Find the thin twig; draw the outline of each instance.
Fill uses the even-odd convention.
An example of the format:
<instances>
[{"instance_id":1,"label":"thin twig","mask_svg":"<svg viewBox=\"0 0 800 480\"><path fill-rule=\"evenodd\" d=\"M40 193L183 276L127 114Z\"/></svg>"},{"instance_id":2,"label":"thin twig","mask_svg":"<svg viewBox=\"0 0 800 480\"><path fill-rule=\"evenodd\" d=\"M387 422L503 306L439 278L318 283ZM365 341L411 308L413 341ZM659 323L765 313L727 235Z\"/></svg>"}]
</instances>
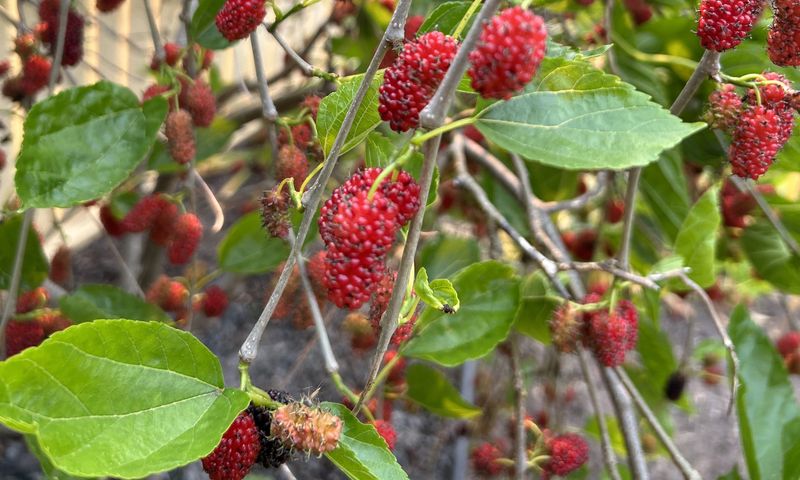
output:
<instances>
[{"instance_id":1,"label":"thin twig","mask_svg":"<svg viewBox=\"0 0 800 480\"><path fill-rule=\"evenodd\" d=\"M681 114L701 85L707 78L715 76L719 71L719 53L706 50L697 66L670 108L670 113L677 116ZM629 269L629 258L632 233L635 216L635 204L642 167L637 167L629 170L622 239L618 256L620 267L624 269Z\"/></svg>"},{"instance_id":2,"label":"thin twig","mask_svg":"<svg viewBox=\"0 0 800 480\"><path fill-rule=\"evenodd\" d=\"M381 319L381 329L376 350L372 362L369 375L354 411L358 412L374 385L377 377L385 354L388 349L391 338L398 325L399 316L405 295L406 287L411 277L413 267L429 193L435 167L441 136L437 136L426 142L423 147L424 158L419 180L420 190L419 209L412 219L389 303Z\"/></svg>"},{"instance_id":3,"label":"thin twig","mask_svg":"<svg viewBox=\"0 0 800 480\"><path fill-rule=\"evenodd\" d=\"M633 410L630 399L611 368L600 366L600 372L614 407L625 442L628 455L628 462L632 478L639 480L649 480L649 474L639 433L638 423Z\"/></svg>"},{"instance_id":4,"label":"thin twig","mask_svg":"<svg viewBox=\"0 0 800 480\"><path fill-rule=\"evenodd\" d=\"M339 366L334 354L327 332L320 308L315 294L312 287L305 265L305 259L301 257L297 262L298 269L301 282L307 300L318 337L320 346L325 364L326 372L331 373L338 372ZM294 242L293 233L290 228L289 236L290 240Z\"/></svg>"},{"instance_id":5,"label":"thin twig","mask_svg":"<svg viewBox=\"0 0 800 480\"><path fill-rule=\"evenodd\" d=\"M224 223L224 212L212 189L197 171L196 168L191 168L191 174L195 180L195 184L199 185L207 204L211 209L215 219L214 223L211 227L211 231L215 233L220 231Z\"/></svg>"},{"instance_id":6,"label":"thin twig","mask_svg":"<svg viewBox=\"0 0 800 480\"><path fill-rule=\"evenodd\" d=\"M331 73L310 64L305 60L284 40L282 36L278 34L276 30L270 30L267 24L264 25L293 62L297 64L301 71L307 76L315 76L329 81L333 81L339 76L334 73Z\"/></svg>"},{"instance_id":7,"label":"thin twig","mask_svg":"<svg viewBox=\"0 0 800 480\"><path fill-rule=\"evenodd\" d=\"M5 334L6 326L11 316L15 309L17 296L21 278L23 264L29 231L33 222L34 209L28 209L24 214L21 228L17 243L10 281L0 322L0 359L5 358Z\"/></svg>"},{"instance_id":8,"label":"thin twig","mask_svg":"<svg viewBox=\"0 0 800 480\"><path fill-rule=\"evenodd\" d=\"M527 467L527 460L525 422L525 403L526 393L523 380L520 362L520 355L517 335L512 334L510 340L511 353L510 358L512 370L513 385L515 398L515 433L514 437L515 445L514 449L515 471L515 476L516 480L524 480Z\"/></svg>"},{"instance_id":9,"label":"thin twig","mask_svg":"<svg viewBox=\"0 0 800 480\"><path fill-rule=\"evenodd\" d=\"M728 414L731 414L736 398L736 394L739 387L739 379L738 375L740 367L739 359L732 341L726 329L720 316L716 310L709 296L703 288L684 273L678 277L696 293L699 295L710 314L717 330L731 358L733 369L732 376L733 380L731 384L731 395L728 407Z\"/></svg>"},{"instance_id":10,"label":"thin twig","mask_svg":"<svg viewBox=\"0 0 800 480\"><path fill-rule=\"evenodd\" d=\"M124 275L127 281L127 289L131 290L136 294L142 298L146 296L137 279L120 252L114 242L101 223L94 215L89 215L102 233L102 235Z\"/></svg>"},{"instance_id":11,"label":"thin twig","mask_svg":"<svg viewBox=\"0 0 800 480\"><path fill-rule=\"evenodd\" d=\"M186 44L187 48L187 52L184 64L187 73L190 77L194 77L196 74L196 69L195 55L192 46L193 40L191 37L191 12L193 0L184 0L179 17L183 25L183 31L185 35Z\"/></svg>"},{"instance_id":12,"label":"thin twig","mask_svg":"<svg viewBox=\"0 0 800 480\"><path fill-rule=\"evenodd\" d=\"M673 461L680 471L686 480L702 480L701 476L683 456L678 449L670 437L664 430L660 424L659 420L649 407L644 399L638 391L624 369L616 367L614 372L628 392L636 405L640 413L644 416L656 435L667 450Z\"/></svg>"},{"instance_id":13,"label":"thin twig","mask_svg":"<svg viewBox=\"0 0 800 480\"><path fill-rule=\"evenodd\" d=\"M149 0L142 0L146 14L149 29L154 49L154 55L158 62L163 62L165 54L158 30L158 26Z\"/></svg>"},{"instance_id":14,"label":"thin twig","mask_svg":"<svg viewBox=\"0 0 800 480\"><path fill-rule=\"evenodd\" d=\"M257 357L259 344L264 331L290 278L293 268L309 230L315 214L324 193L324 188L330 178L337 161L340 151L351 128L358 110L365 96L383 58L389 46L388 37L404 34L405 17L398 18L399 12L405 10L406 14L411 0L400 0L392 21L377 49L367 69L339 130L323 167L316 180L306 206L306 212L303 217L294 243L273 291L266 305L240 349L239 354L241 361L249 364Z\"/></svg>"},{"instance_id":15,"label":"thin twig","mask_svg":"<svg viewBox=\"0 0 800 480\"><path fill-rule=\"evenodd\" d=\"M29 30L24 9L25 0L17 0L16 5L19 19L18 26L18 34L21 34Z\"/></svg>"},{"instance_id":16,"label":"thin twig","mask_svg":"<svg viewBox=\"0 0 800 480\"><path fill-rule=\"evenodd\" d=\"M267 124L268 139L270 143L273 162L278 158L277 131L276 122L278 118L278 112L271 98L268 85L265 74L258 37L258 32L255 31L250 34L250 38L255 68L258 84L262 107L262 116Z\"/></svg>"},{"instance_id":17,"label":"thin twig","mask_svg":"<svg viewBox=\"0 0 800 480\"><path fill-rule=\"evenodd\" d=\"M569 294L556 276L558 269L556 263L544 255L516 230L504 216L497 209L488 198L485 192L468 172L462 149L455 147L453 151L453 157L457 183L467 189L474 197L483 211L496 222L499 227L505 231L520 248L524 254L533 260L539 265L562 296L570 298ZM452 142L457 143L460 137L455 135Z\"/></svg>"},{"instance_id":18,"label":"thin twig","mask_svg":"<svg viewBox=\"0 0 800 480\"><path fill-rule=\"evenodd\" d=\"M601 440L601 448L605 467L612 480L621 480L616 464L617 464L616 456L613 449L604 413L599 402L586 358L584 350L580 349L577 354L583 378L586 384L590 399L597 422Z\"/></svg>"},{"instance_id":19,"label":"thin twig","mask_svg":"<svg viewBox=\"0 0 800 480\"><path fill-rule=\"evenodd\" d=\"M49 95L53 94L59 75L61 68L61 63L63 58L64 44L66 34L67 22L70 6L70 2L62 1L59 6L59 16L56 43L56 47L50 72L48 87Z\"/></svg>"}]
</instances>

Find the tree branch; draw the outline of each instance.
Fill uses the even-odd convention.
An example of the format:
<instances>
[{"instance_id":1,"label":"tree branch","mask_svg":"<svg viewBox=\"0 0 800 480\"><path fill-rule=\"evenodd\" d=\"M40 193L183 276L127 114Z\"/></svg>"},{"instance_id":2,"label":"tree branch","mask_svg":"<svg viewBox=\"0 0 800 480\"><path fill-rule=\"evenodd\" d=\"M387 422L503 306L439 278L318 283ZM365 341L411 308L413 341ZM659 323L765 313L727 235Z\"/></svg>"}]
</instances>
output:
<instances>
[{"instance_id":1,"label":"tree branch","mask_svg":"<svg viewBox=\"0 0 800 480\"><path fill-rule=\"evenodd\" d=\"M264 331L288 282L296 260L300 256L300 251L310 228L311 223L324 193L324 188L330 178L337 161L339 153L353 124L357 112L365 96L383 58L389 46L389 38L398 34L397 29L402 35L405 22L405 16L399 17L402 11L407 14L411 0L400 0L393 16L392 21L377 49L367 69L351 104L346 114L324 166L318 176L314 186L310 188L311 194L306 205L306 211L302 219L297 236L274 289L265 307L239 351L239 355L242 362L249 364L257 357L259 344Z\"/></svg>"},{"instance_id":2,"label":"tree branch","mask_svg":"<svg viewBox=\"0 0 800 480\"><path fill-rule=\"evenodd\" d=\"M601 442L601 448L605 467L612 480L621 480L616 464L617 464L616 456L613 449L604 413L600 405L585 355L584 349L580 349L577 353L582 375L586 384L593 410L597 419Z\"/></svg>"},{"instance_id":3,"label":"tree branch","mask_svg":"<svg viewBox=\"0 0 800 480\"><path fill-rule=\"evenodd\" d=\"M273 162L278 158L278 140L276 122L278 118L278 112L270 96L268 84L265 75L257 31L250 33L250 38L258 86L262 107L262 117L266 122L268 137L272 154Z\"/></svg>"},{"instance_id":4,"label":"tree branch","mask_svg":"<svg viewBox=\"0 0 800 480\"><path fill-rule=\"evenodd\" d=\"M630 395L639 411L645 418L650 425L656 435L667 450L674 463L678 468L686 480L702 480L702 477L682 455L672 440L662 427L656 416L649 407L628 376L624 369L618 367L613 370L617 377Z\"/></svg>"},{"instance_id":5,"label":"tree branch","mask_svg":"<svg viewBox=\"0 0 800 480\"><path fill-rule=\"evenodd\" d=\"M20 234L18 238L10 282L6 297L1 319L0 320L0 359L6 358L5 344L5 332L7 324L12 314L15 310L17 297L21 278L22 268L29 231L31 227L34 213L34 209L28 209L24 214Z\"/></svg>"},{"instance_id":6,"label":"tree branch","mask_svg":"<svg viewBox=\"0 0 800 480\"><path fill-rule=\"evenodd\" d=\"M624 438L628 455L628 462L632 478L639 480L649 480L649 475L639 433L638 424L629 398L618 380L614 375L611 368L600 366L600 372L619 420L619 426Z\"/></svg>"},{"instance_id":7,"label":"tree branch","mask_svg":"<svg viewBox=\"0 0 800 480\"><path fill-rule=\"evenodd\" d=\"M514 457L515 463L515 480L525 480L527 467L527 460L525 422L526 413L525 404L526 393L521 369L519 347L517 335L512 333L510 340L511 353L510 358L512 372L515 401L514 409L515 413Z\"/></svg>"}]
</instances>

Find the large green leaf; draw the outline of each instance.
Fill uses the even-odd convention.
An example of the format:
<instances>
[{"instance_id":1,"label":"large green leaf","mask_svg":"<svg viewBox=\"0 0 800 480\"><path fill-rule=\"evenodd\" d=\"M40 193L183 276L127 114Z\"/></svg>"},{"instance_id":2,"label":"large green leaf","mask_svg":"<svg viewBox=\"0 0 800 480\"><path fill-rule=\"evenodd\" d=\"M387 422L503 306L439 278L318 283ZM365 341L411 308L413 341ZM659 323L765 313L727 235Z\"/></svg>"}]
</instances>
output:
<instances>
[{"instance_id":1,"label":"large green leaf","mask_svg":"<svg viewBox=\"0 0 800 480\"><path fill-rule=\"evenodd\" d=\"M461 269L479 261L480 257L480 250L476 241L472 238L466 238L441 235L430 241L425 243L420 252L419 265L425 267L429 275L433 278L445 278L449 277Z\"/></svg>"},{"instance_id":2,"label":"large green leaf","mask_svg":"<svg viewBox=\"0 0 800 480\"><path fill-rule=\"evenodd\" d=\"M519 306L515 315L514 327L520 332L545 344L549 344L551 340L549 323L555 310L560 304L556 298L549 294L548 282L543 273L537 271L524 278L520 283L520 297Z\"/></svg>"},{"instance_id":3,"label":"large green leaf","mask_svg":"<svg viewBox=\"0 0 800 480\"><path fill-rule=\"evenodd\" d=\"M63 296L60 300L60 308L74 323L81 323L101 319L126 319L147 321L170 322L171 318L160 308L120 289L110 285L96 284L97 285L85 284L71 294Z\"/></svg>"},{"instance_id":4,"label":"large green leaf","mask_svg":"<svg viewBox=\"0 0 800 480\"><path fill-rule=\"evenodd\" d=\"M48 264L36 231L32 226L28 233L23 260L20 284L21 288L26 290L36 288L48 277ZM22 228L23 218L19 215L7 217L0 224L0 273L0 290L5 290L9 288L16 254L16 250Z\"/></svg>"},{"instance_id":5,"label":"large green leaf","mask_svg":"<svg viewBox=\"0 0 800 480\"><path fill-rule=\"evenodd\" d=\"M218 50L226 48L232 44L218 31L215 22L215 17L225 2L225 0L200 0L192 18L191 27L191 35L194 41L195 41L205 48Z\"/></svg>"},{"instance_id":6,"label":"large green leaf","mask_svg":"<svg viewBox=\"0 0 800 480\"><path fill-rule=\"evenodd\" d=\"M323 98L320 104L317 117L317 131L320 143L326 156L330 152L348 110L352 104L356 93L364 76L359 75L344 80L337 91ZM377 127L381 121L378 111L378 90L382 81L382 75L377 75L369 86L363 101L356 113L353 123L346 140L340 151L340 155L345 153L361 143L373 129Z\"/></svg>"},{"instance_id":7,"label":"large green leaf","mask_svg":"<svg viewBox=\"0 0 800 480\"><path fill-rule=\"evenodd\" d=\"M406 380L408 387L407 396L413 401L436 415L452 418L473 418L481 413L480 409L463 399L456 388L452 386L443 373L424 365L416 364L407 368Z\"/></svg>"},{"instance_id":8,"label":"large green leaf","mask_svg":"<svg viewBox=\"0 0 800 480\"><path fill-rule=\"evenodd\" d=\"M419 35L432 31L439 31L448 35L452 35L459 24L463 19L472 3L468 2L455 1L457 2L444 2L437 6L424 20L417 33ZM473 16L465 27L464 32L468 31L475 17Z\"/></svg>"},{"instance_id":9,"label":"large green leaf","mask_svg":"<svg viewBox=\"0 0 800 480\"><path fill-rule=\"evenodd\" d=\"M584 61L572 61L561 59L545 59L539 76L521 95L486 107L476 126L487 138L501 146L526 158L561 168L586 170L599 169L623 169L635 166L642 166L657 160L661 152L678 144L680 140L705 127L703 123L687 124L617 77L604 73Z\"/></svg>"},{"instance_id":10,"label":"large green leaf","mask_svg":"<svg viewBox=\"0 0 800 480\"><path fill-rule=\"evenodd\" d=\"M353 480L399 480L408 479L407 475L400 466L383 439L372 425L363 424L343 405L326 402L322 406L331 411L343 421L343 429L337 448L324 455L332 462L349 478Z\"/></svg>"},{"instance_id":11,"label":"large green leaf","mask_svg":"<svg viewBox=\"0 0 800 480\"><path fill-rule=\"evenodd\" d=\"M495 346L506 338L514 321L519 299L519 282L512 267L495 261L487 261L469 266L460 271L452 280L461 302L461 307L456 314L446 314L426 306L418 322L419 334L411 339L403 349L404 355L426 359L447 366L458 365L469 359L479 358L489 353Z\"/></svg>"},{"instance_id":12,"label":"large green leaf","mask_svg":"<svg viewBox=\"0 0 800 480\"><path fill-rule=\"evenodd\" d=\"M715 281L715 271L716 233L720 226L721 220L718 204L718 192L716 188L710 188L697 202L691 209L683 223L675 241L675 253L684 259L684 265L691 268L688 276L702 287L710 287Z\"/></svg>"},{"instance_id":13,"label":"large green leaf","mask_svg":"<svg viewBox=\"0 0 800 480\"><path fill-rule=\"evenodd\" d=\"M800 294L800 258L791 252L771 225L765 220L759 220L745 230L741 240L745 253L759 277L769 282L776 287L788 293Z\"/></svg>"},{"instance_id":14,"label":"large green leaf","mask_svg":"<svg viewBox=\"0 0 800 480\"><path fill-rule=\"evenodd\" d=\"M156 101L143 110L136 95L126 88L104 80L91 86L73 88L35 104L24 121L24 137L17 165L15 184L25 207L67 207L100 197L108 193L128 177L153 144L157 130L166 115L166 101Z\"/></svg>"},{"instance_id":15,"label":"large green leaf","mask_svg":"<svg viewBox=\"0 0 800 480\"><path fill-rule=\"evenodd\" d=\"M643 169L640 184L640 189L643 198L652 212L662 231L670 241L674 241L683 222L688 214L690 207L690 197L686 186L687 181L683 173L683 165L680 157L674 149L662 155L660 159Z\"/></svg>"},{"instance_id":16,"label":"large green leaf","mask_svg":"<svg viewBox=\"0 0 800 480\"><path fill-rule=\"evenodd\" d=\"M740 435L750 478L754 480L781 479L796 479L797 457L788 470L784 468L788 452L796 453L800 447L800 436L797 431L797 424L800 420L800 410L793 388L782 360L763 330L751 320L745 306L739 304L732 314L729 328L730 334L740 360L739 378L742 383L737 393L737 410L739 419Z\"/></svg>"},{"instance_id":17,"label":"large green leaf","mask_svg":"<svg viewBox=\"0 0 800 480\"><path fill-rule=\"evenodd\" d=\"M218 247L218 255L221 268L226 271L245 274L256 274L268 272L286 259L289 253L289 247L283 240L269 236L262 227L259 214L255 212L243 217L233 225Z\"/></svg>"},{"instance_id":18,"label":"large green leaf","mask_svg":"<svg viewBox=\"0 0 800 480\"><path fill-rule=\"evenodd\" d=\"M100 320L75 326L53 335L38 347L29 349L0 363L0 421L18 431L35 435L42 450L56 468L73 475L137 478L179 467L208 454L237 415L250 401L244 391L225 389L219 361L209 350L190 334L159 323L124 320Z\"/></svg>"}]
</instances>

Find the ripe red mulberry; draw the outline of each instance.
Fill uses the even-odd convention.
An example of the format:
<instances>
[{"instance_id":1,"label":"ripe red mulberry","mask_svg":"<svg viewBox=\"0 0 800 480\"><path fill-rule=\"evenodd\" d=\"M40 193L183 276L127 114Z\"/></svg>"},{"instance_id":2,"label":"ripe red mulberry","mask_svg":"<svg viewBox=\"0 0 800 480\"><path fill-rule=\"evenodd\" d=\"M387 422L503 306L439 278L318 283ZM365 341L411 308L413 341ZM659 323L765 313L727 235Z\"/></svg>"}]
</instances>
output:
<instances>
[{"instance_id":1,"label":"ripe red mulberry","mask_svg":"<svg viewBox=\"0 0 800 480\"><path fill-rule=\"evenodd\" d=\"M246 37L255 30L264 19L266 12L263 0L227 0L215 18L215 22L218 29L227 40L231 41L235 41Z\"/></svg>"},{"instance_id":2,"label":"ripe red mulberry","mask_svg":"<svg viewBox=\"0 0 800 480\"><path fill-rule=\"evenodd\" d=\"M472 65L468 72L472 87L485 98L507 99L520 90L533 78L545 54L547 32L542 18L525 9L517 6L503 11L484 26L478 45L470 54L469 58Z\"/></svg>"},{"instance_id":3,"label":"ripe red mulberry","mask_svg":"<svg viewBox=\"0 0 800 480\"><path fill-rule=\"evenodd\" d=\"M703 47L709 50L720 52L736 47L750 32L761 13L764 4L763 0L703 0L700 5L697 33Z\"/></svg>"}]
</instances>

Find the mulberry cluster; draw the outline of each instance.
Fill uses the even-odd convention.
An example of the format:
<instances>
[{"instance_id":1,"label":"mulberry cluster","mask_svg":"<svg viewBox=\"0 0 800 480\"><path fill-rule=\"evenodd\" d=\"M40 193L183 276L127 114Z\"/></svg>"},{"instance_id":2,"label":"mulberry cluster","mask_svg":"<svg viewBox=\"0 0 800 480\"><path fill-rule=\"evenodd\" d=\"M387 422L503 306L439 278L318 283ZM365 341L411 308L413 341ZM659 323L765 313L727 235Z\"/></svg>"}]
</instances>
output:
<instances>
[{"instance_id":1,"label":"mulberry cluster","mask_svg":"<svg viewBox=\"0 0 800 480\"><path fill-rule=\"evenodd\" d=\"M266 408L257 406L251 404L248 410L253 417L259 433L259 440L261 445L261 449L256 461L260 464L267 468L271 467L276 468L288 461L291 457L292 449L288 448L279 440L273 437L271 433L272 412ZM269 390L268 393L272 400L277 401L285 405L293 401L291 397L285 392L274 390Z\"/></svg>"},{"instance_id":2,"label":"mulberry cluster","mask_svg":"<svg viewBox=\"0 0 800 480\"><path fill-rule=\"evenodd\" d=\"M419 208L419 187L407 172L401 171L394 173L397 179L386 178L376 189L373 197L369 198L369 191L382 170L378 168L369 168L358 172L336 189L322 208L319 221L319 232L326 246L326 281L330 300L341 308L357 309L368 300L385 271L384 260L394 241L397 231L410 220Z\"/></svg>"},{"instance_id":3,"label":"mulberry cluster","mask_svg":"<svg viewBox=\"0 0 800 480\"><path fill-rule=\"evenodd\" d=\"M495 444L488 442L483 442L471 451L470 458L472 467L475 472L487 476L496 476L503 472L504 466L500 463L496 461L503 457L501 450Z\"/></svg>"},{"instance_id":4,"label":"mulberry cluster","mask_svg":"<svg viewBox=\"0 0 800 480\"><path fill-rule=\"evenodd\" d=\"M83 41L84 19L71 6L68 13L61 65L66 66L73 66L79 63L83 55ZM39 15L41 23L37 28L43 43L48 46L50 55L54 57L57 43L60 0L43 0L39 5Z\"/></svg>"},{"instance_id":5,"label":"mulberry cluster","mask_svg":"<svg viewBox=\"0 0 800 480\"><path fill-rule=\"evenodd\" d=\"M331 413L300 403L289 403L273 411L270 431L272 436L288 448L316 455L320 455L336 448L342 431L342 422L338 417Z\"/></svg>"},{"instance_id":6,"label":"mulberry cluster","mask_svg":"<svg viewBox=\"0 0 800 480\"><path fill-rule=\"evenodd\" d=\"M279 194L276 188L268 190L264 191L260 199L262 224L266 231L272 236L278 238L284 238L288 235L289 223L288 206L289 208L289 194L283 189Z\"/></svg>"},{"instance_id":7,"label":"mulberry cluster","mask_svg":"<svg viewBox=\"0 0 800 480\"><path fill-rule=\"evenodd\" d=\"M767 171L782 146L780 139L782 133L780 126L781 118L776 111L763 105L748 107L741 113L728 154L734 174L744 178L757 179Z\"/></svg>"},{"instance_id":8,"label":"mulberry cluster","mask_svg":"<svg viewBox=\"0 0 800 480\"><path fill-rule=\"evenodd\" d=\"M185 109L180 109L169 113L166 120L164 133L167 139L168 147L170 155L178 164L189 164L194 158L196 153L195 138L191 115Z\"/></svg>"},{"instance_id":9,"label":"mulberry cluster","mask_svg":"<svg viewBox=\"0 0 800 480\"><path fill-rule=\"evenodd\" d=\"M742 106L742 100L735 90L735 86L731 84L725 84L722 88L711 93L708 100L708 106L705 117L708 124L712 127L723 131L730 134L735 128Z\"/></svg>"},{"instance_id":10,"label":"mulberry cluster","mask_svg":"<svg viewBox=\"0 0 800 480\"><path fill-rule=\"evenodd\" d=\"M551 475L564 476L581 467L588 459L589 448L587 442L580 436L576 434L561 434L548 439L545 444L547 452L550 458L547 462L542 465L545 475Z\"/></svg>"},{"instance_id":11,"label":"mulberry cluster","mask_svg":"<svg viewBox=\"0 0 800 480\"><path fill-rule=\"evenodd\" d=\"M210 285L205 291L203 295L201 305L200 305L203 312L207 317L217 317L222 315L226 309L229 302L227 294L222 288L217 285Z\"/></svg>"},{"instance_id":12,"label":"mulberry cluster","mask_svg":"<svg viewBox=\"0 0 800 480\"><path fill-rule=\"evenodd\" d=\"M40 344L45 338L45 333L43 327L38 321L32 320L10 320L5 327L5 346L6 358L13 356L30 347L34 347Z\"/></svg>"},{"instance_id":13,"label":"mulberry cluster","mask_svg":"<svg viewBox=\"0 0 800 480\"><path fill-rule=\"evenodd\" d=\"M263 0L226 0L222 8L218 13L215 19L216 26L221 34L229 41L235 41L246 37L255 30L264 19L266 12Z\"/></svg>"},{"instance_id":14,"label":"mulberry cluster","mask_svg":"<svg viewBox=\"0 0 800 480\"><path fill-rule=\"evenodd\" d=\"M191 213L186 213L179 216L175 225L173 234L167 247L167 254L170 262L175 265L182 265L188 263L197 248L202 237L203 228L197 216Z\"/></svg>"},{"instance_id":15,"label":"mulberry cluster","mask_svg":"<svg viewBox=\"0 0 800 480\"><path fill-rule=\"evenodd\" d=\"M188 288L179 281L171 279L165 275L161 275L150 287L146 293L146 300L160 307L164 310L170 312L181 312L185 307L185 303L189 296Z\"/></svg>"},{"instance_id":16,"label":"mulberry cluster","mask_svg":"<svg viewBox=\"0 0 800 480\"><path fill-rule=\"evenodd\" d=\"M308 174L309 166L308 160L304 152L295 145L291 145L287 144L282 146L278 153L278 157L275 162L275 177L278 182L287 178L292 178L296 189L299 189Z\"/></svg>"},{"instance_id":17,"label":"mulberry cluster","mask_svg":"<svg viewBox=\"0 0 800 480\"><path fill-rule=\"evenodd\" d=\"M372 423L378 433L384 440L390 450L394 450L396 445L397 437L396 431L390 422L382 420L376 420Z\"/></svg>"},{"instance_id":18,"label":"mulberry cluster","mask_svg":"<svg viewBox=\"0 0 800 480\"><path fill-rule=\"evenodd\" d=\"M418 126L420 113L430 100L449 67L458 47L454 39L439 32L435 31L425 34L405 45L402 52L391 66L385 70L384 80L379 92L379 112L382 119L387 122L394 131L403 132Z\"/></svg>"},{"instance_id":19,"label":"mulberry cluster","mask_svg":"<svg viewBox=\"0 0 800 480\"><path fill-rule=\"evenodd\" d=\"M50 263L50 267L49 278L55 283L62 286L68 285L72 277L71 253L70 248L62 244L53 256Z\"/></svg>"},{"instance_id":20,"label":"mulberry cluster","mask_svg":"<svg viewBox=\"0 0 800 480\"><path fill-rule=\"evenodd\" d=\"M800 332L795 331L791 331L782 335L776 342L776 347L783 359L788 371L793 374L800 374Z\"/></svg>"},{"instance_id":21,"label":"mulberry cluster","mask_svg":"<svg viewBox=\"0 0 800 480\"><path fill-rule=\"evenodd\" d=\"M477 47L469 54L471 66L468 72L472 87L484 98L506 99L522 89L533 78L545 54L547 34L543 19L530 11L517 6L503 11L483 27Z\"/></svg>"},{"instance_id":22,"label":"mulberry cluster","mask_svg":"<svg viewBox=\"0 0 800 480\"><path fill-rule=\"evenodd\" d=\"M618 366L622 364L628 351L635 349L638 336L638 313L633 303L628 300L620 300L612 312L604 309L587 312L580 314L572 310L569 305L565 305L556 310L550 322L550 328L554 345L560 352L573 352L578 345L582 343L593 351L598 361L608 367ZM588 304L599 302L602 297L597 293L591 293L585 298L583 303Z\"/></svg>"},{"instance_id":23,"label":"mulberry cluster","mask_svg":"<svg viewBox=\"0 0 800 480\"><path fill-rule=\"evenodd\" d=\"M768 34L767 52L772 62L780 66L800 66L800 6L795 0L775 0L774 5L774 18Z\"/></svg>"},{"instance_id":24,"label":"mulberry cluster","mask_svg":"<svg viewBox=\"0 0 800 480\"><path fill-rule=\"evenodd\" d=\"M248 474L260 453L261 445L259 438L259 432L253 417L249 411L241 412L225 433L217 447L206 457L202 459L202 467L208 474L211 480L241 480Z\"/></svg>"},{"instance_id":25,"label":"mulberry cluster","mask_svg":"<svg viewBox=\"0 0 800 480\"><path fill-rule=\"evenodd\" d=\"M709 50L720 52L734 48L744 39L748 36L763 9L764 0L702 0L699 9L699 16L697 30L697 34L703 47Z\"/></svg>"},{"instance_id":26,"label":"mulberry cluster","mask_svg":"<svg viewBox=\"0 0 800 480\"><path fill-rule=\"evenodd\" d=\"M117 9L125 0L96 0L96 6L97 10L103 13L109 13Z\"/></svg>"}]
</instances>

